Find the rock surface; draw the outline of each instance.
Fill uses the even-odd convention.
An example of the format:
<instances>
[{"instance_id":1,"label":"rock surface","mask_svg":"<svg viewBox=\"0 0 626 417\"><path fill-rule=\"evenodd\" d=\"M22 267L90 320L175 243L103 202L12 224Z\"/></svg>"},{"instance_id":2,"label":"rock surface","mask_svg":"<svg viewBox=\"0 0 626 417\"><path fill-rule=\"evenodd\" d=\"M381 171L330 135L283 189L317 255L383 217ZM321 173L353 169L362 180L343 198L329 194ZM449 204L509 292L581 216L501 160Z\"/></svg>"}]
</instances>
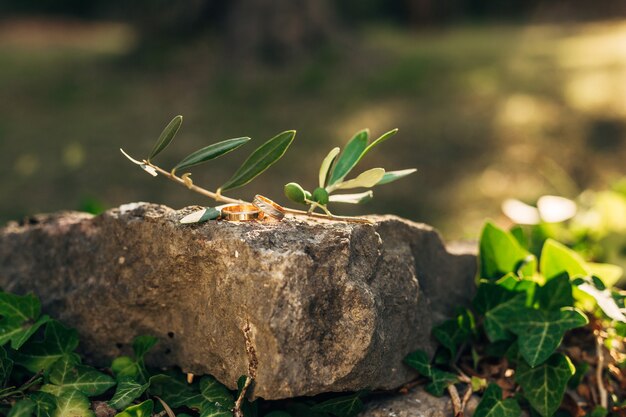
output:
<instances>
[{"instance_id":1,"label":"rock surface","mask_svg":"<svg viewBox=\"0 0 626 417\"><path fill-rule=\"evenodd\" d=\"M454 415L451 399L447 394L439 398L427 393L421 386L413 389L404 395L400 394L390 395L386 397L374 399L366 404L365 410L359 414L359 417L449 417ZM473 414L479 402L479 397L474 395L469 400L464 410L464 416L471 417Z\"/></svg>"},{"instance_id":2,"label":"rock surface","mask_svg":"<svg viewBox=\"0 0 626 417\"><path fill-rule=\"evenodd\" d=\"M182 225L178 221L195 208L176 211L164 206L134 202L95 217L73 212L36 216L20 224L12 223L0 230L0 287L18 293L34 292L41 298L45 311L79 330L82 349L93 364L108 365L111 357L128 353L132 339L139 334L157 335L161 340L147 362L160 366L178 365L187 372L211 374L233 389L239 376L247 373L250 361L257 361L255 396L274 399L330 392L396 388L415 376L402 362L404 355L417 349L433 350L430 327L450 314L455 306L466 303L474 288L475 258L471 253L448 253L437 232L430 227L389 216L372 218L376 224L366 225L288 218L279 223L240 223L213 221L200 225Z\"/></svg>"}]
</instances>

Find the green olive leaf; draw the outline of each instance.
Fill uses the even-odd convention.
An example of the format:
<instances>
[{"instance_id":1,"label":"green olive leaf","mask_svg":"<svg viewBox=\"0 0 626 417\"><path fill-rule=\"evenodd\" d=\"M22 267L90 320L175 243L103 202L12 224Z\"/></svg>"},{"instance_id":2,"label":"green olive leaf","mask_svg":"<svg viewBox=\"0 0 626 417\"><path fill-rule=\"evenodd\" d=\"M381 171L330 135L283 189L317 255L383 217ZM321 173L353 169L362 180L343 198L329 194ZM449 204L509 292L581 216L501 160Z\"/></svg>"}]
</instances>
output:
<instances>
[{"instance_id":1,"label":"green olive leaf","mask_svg":"<svg viewBox=\"0 0 626 417\"><path fill-rule=\"evenodd\" d=\"M172 172L182 169L188 168L205 162L214 159L230 152L236 149L249 141L250 137L240 137L226 140L207 146L190 154L182 160L173 168Z\"/></svg>"},{"instance_id":2,"label":"green olive leaf","mask_svg":"<svg viewBox=\"0 0 626 417\"><path fill-rule=\"evenodd\" d=\"M331 195L329 198L329 202L345 203L350 204L359 204L364 203L370 201L373 197L373 192L371 190L361 193L351 194L347 194Z\"/></svg>"},{"instance_id":3,"label":"green olive leaf","mask_svg":"<svg viewBox=\"0 0 626 417\"><path fill-rule=\"evenodd\" d=\"M386 172L379 182L375 185L381 185L393 182L411 174L417 171L417 169L407 169L403 170L393 171Z\"/></svg>"},{"instance_id":4,"label":"green olive leaf","mask_svg":"<svg viewBox=\"0 0 626 417\"><path fill-rule=\"evenodd\" d=\"M354 179L343 182L337 184L333 187L331 187L332 190L339 189L366 188L372 187L378 183L381 180L385 173L385 170L382 168L373 168L362 173L355 178Z\"/></svg>"},{"instance_id":5,"label":"green olive leaf","mask_svg":"<svg viewBox=\"0 0 626 417\"><path fill-rule=\"evenodd\" d=\"M369 131L367 128L356 133L349 142L339 158L332 171L330 180L328 182L328 186L332 186L337 183L341 182L354 167L367 147L369 136Z\"/></svg>"},{"instance_id":6,"label":"green olive leaf","mask_svg":"<svg viewBox=\"0 0 626 417\"><path fill-rule=\"evenodd\" d=\"M340 151L340 147L334 147L328 154L324 159L321 165L319 173L319 187L321 188L325 187L326 180L332 164Z\"/></svg>"},{"instance_id":7,"label":"green olive leaf","mask_svg":"<svg viewBox=\"0 0 626 417\"><path fill-rule=\"evenodd\" d=\"M148 160L149 161L165 149L171 142L174 138L178 131L182 123L183 119L182 115L178 115L173 118L167 126L163 130L149 155Z\"/></svg>"},{"instance_id":8,"label":"green olive leaf","mask_svg":"<svg viewBox=\"0 0 626 417\"><path fill-rule=\"evenodd\" d=\"M376 146L382 143L393 136L398 132L398 128L395 128L385 133L368 145L366 149L364 150L359 158L359 160L362 158L370 151Z\"/></svg>"},{"instance_id":9,"label":"green olive leaf","mask_svg":"<svg viewBox=\"0 0 626 417\"><path fill-rule=\"evenodd\" d=\"M236 172L233 177L220 187L221 192L237 188L247 184L279 160L284 154L294 139L296 134L296 130L290 130L279 134L269 140L253 152L243 164Z\"/></svg>"},{"instance_id":10,"label":"green olive leaf","mask_svg":"<svg viewBox=\"0 0 626 417\"><path fill-rule=\"evenodd\" d=\"M286 197L292 201L297 202L295 203L305 204L305 199L307 199L306 194L307 193L299 184L291 182L285 185L284 188L284 193Z\"/></svg>"},{"instance_id":11,"label":"green olive leaf","mask_svg":"<svg viewBox=\"0 0 626 417\"><path fill-rule=\"evenodd\" d=\"M207 221L216 219L220 216L221 212L218 208L207 207L200 210L190 213L178 221L182 224L187 224L202 223Z\"/></svg>"}]
</instances>

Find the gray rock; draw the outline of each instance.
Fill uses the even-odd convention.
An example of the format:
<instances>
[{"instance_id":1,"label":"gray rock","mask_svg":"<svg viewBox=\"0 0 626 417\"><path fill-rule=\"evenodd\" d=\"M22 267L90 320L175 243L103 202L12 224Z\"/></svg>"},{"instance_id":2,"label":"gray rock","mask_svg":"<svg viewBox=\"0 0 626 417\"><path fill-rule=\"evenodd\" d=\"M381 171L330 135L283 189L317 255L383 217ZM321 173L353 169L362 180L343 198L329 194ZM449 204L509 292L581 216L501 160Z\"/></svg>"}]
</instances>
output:
<instances>
[{"instance_id":1,"label":"gray rock","mask_svg":"<svg viewBox=\"0 0 626 417\"><path fill-rule=\"evenodd\" d=\"M358 417L450 417L454 415L452 403L450 398L447 394L442 397L436 397L424 391L423 387L417 387L404 394L399 394L391 395L381 398L374 398L367 403L364 411ZM464 410L464 416L471 417L473 414L480 400L478 396L473 395L468 402Z\"/></svg>"},{"instance_id":2,"label":"gray rock","mask_svg":"<svg viewBox=\"0 0 626 417\"><path fill-rule=\"evenodd\" d=\"M19 293L33 292L41 298L44 310L80 331L82 350L95 365L107 365L112 357L129 353L131 341L136 335L149 334L160 337L160 342L147 361L158 366L179 365L184 371L199 374L210 373L233 389L239 376L247 373L249 364L256 362L255 396L271 399L364 389L393 389L413 378L415 374L402 363L403 356L419 348L432 352L431 326L448 316L456 306L466 303L474 288L475 256L446 250L436 230L392 216L374 217L375 225L341 223L288 218L279 223L235 223L215 220L201 225L180 225L179 220L195 208L176 211L161 205L134 202L96 217L74 212L36 216L22 224L12 223L0 230L0 287Z\"/></svg>"}]
</instances>

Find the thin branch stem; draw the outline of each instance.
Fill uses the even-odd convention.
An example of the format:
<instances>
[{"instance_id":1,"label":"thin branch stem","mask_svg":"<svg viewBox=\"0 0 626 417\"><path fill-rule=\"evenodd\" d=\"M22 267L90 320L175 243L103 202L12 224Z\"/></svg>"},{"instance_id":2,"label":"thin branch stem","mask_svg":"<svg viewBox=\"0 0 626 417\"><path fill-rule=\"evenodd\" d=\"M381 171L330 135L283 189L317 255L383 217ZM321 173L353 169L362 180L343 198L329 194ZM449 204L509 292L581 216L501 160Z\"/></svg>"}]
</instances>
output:
<instances>
[{"instance_id":1,"label":"thin branch stem","mask_svg":"<svg viewBox=\"0 0 626 417\"><path fill-rule=\"evenodd\" d=\"M600 405L605 408L609 407L608 406L608 394L604 386L603 379L604 361L603 340L601 336L597 335L596 338L597 358L598 358L596 369L596 379L598 391L600 398Z\"/></svg>"},{"instance_id":2,"label":"thin branch stem","mask_svg":"<svg viewBox=\"0 0 626 417\"><path fill-rule=\"evenodd\" d=\"M146 160L143 160L144 164L153 168L159 173L172 181L184 186L190 190L210 198L218 202L235 204L248 203L242 200L231 198L208 190L191 183L176 175L161 168ZM306 211L284 207L285 213L298 217L309 217L327 220L366 224L372 224L373 222L369 219L360 217L340 216L334 215L327 211L327 214L309 213Z\"/></svg>"}]
</instances>

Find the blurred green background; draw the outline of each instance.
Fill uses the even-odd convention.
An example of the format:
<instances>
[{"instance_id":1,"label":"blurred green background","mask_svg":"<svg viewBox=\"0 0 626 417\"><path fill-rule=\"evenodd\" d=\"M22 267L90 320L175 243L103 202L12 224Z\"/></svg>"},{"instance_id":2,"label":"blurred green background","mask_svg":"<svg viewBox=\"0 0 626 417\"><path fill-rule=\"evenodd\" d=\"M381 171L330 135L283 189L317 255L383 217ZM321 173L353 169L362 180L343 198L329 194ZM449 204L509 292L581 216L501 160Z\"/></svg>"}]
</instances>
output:
<instances>
[{"instance_id":1,"label":"blurred green background","mask_svg":"<svg viewBox=\"0 0 626 417\"><path fill-rule=\"evenodd\" d=\"M282 130L297 129L299 134L285 158L258 179L232 195L249 198L259 192L286 204L282 184L293 181L314 189L320 162L332 146L342 146L356 130L369 126L374 136L398 126L400 133L367 157L362 168L381 166L391 170L417 167L418 174L375 190L374 201L359 207L334 206L338 214L391 213L438 226L448 238L475 237L486 217L499 217L501 201L512 196L531 203L543 193L574 197L587 188L603 189L623 174L626 151L626 2L539 1L431 0L329 0L165 1L1 0L0 13L0 223L35 213L66 209L99 210L131 201L155 201L175 207L213 203L161 178L151 179L122 157L117 148L124 147L133 157L145 157L165 124L176 114L184 114L184 125L172 146L157 159L167 169L194 149L230 137L251 136L257 145ZM251 144L226 157L192 169L195 183L213 190L231 175L255 146Z\"/></svg>"}]
</instances>

